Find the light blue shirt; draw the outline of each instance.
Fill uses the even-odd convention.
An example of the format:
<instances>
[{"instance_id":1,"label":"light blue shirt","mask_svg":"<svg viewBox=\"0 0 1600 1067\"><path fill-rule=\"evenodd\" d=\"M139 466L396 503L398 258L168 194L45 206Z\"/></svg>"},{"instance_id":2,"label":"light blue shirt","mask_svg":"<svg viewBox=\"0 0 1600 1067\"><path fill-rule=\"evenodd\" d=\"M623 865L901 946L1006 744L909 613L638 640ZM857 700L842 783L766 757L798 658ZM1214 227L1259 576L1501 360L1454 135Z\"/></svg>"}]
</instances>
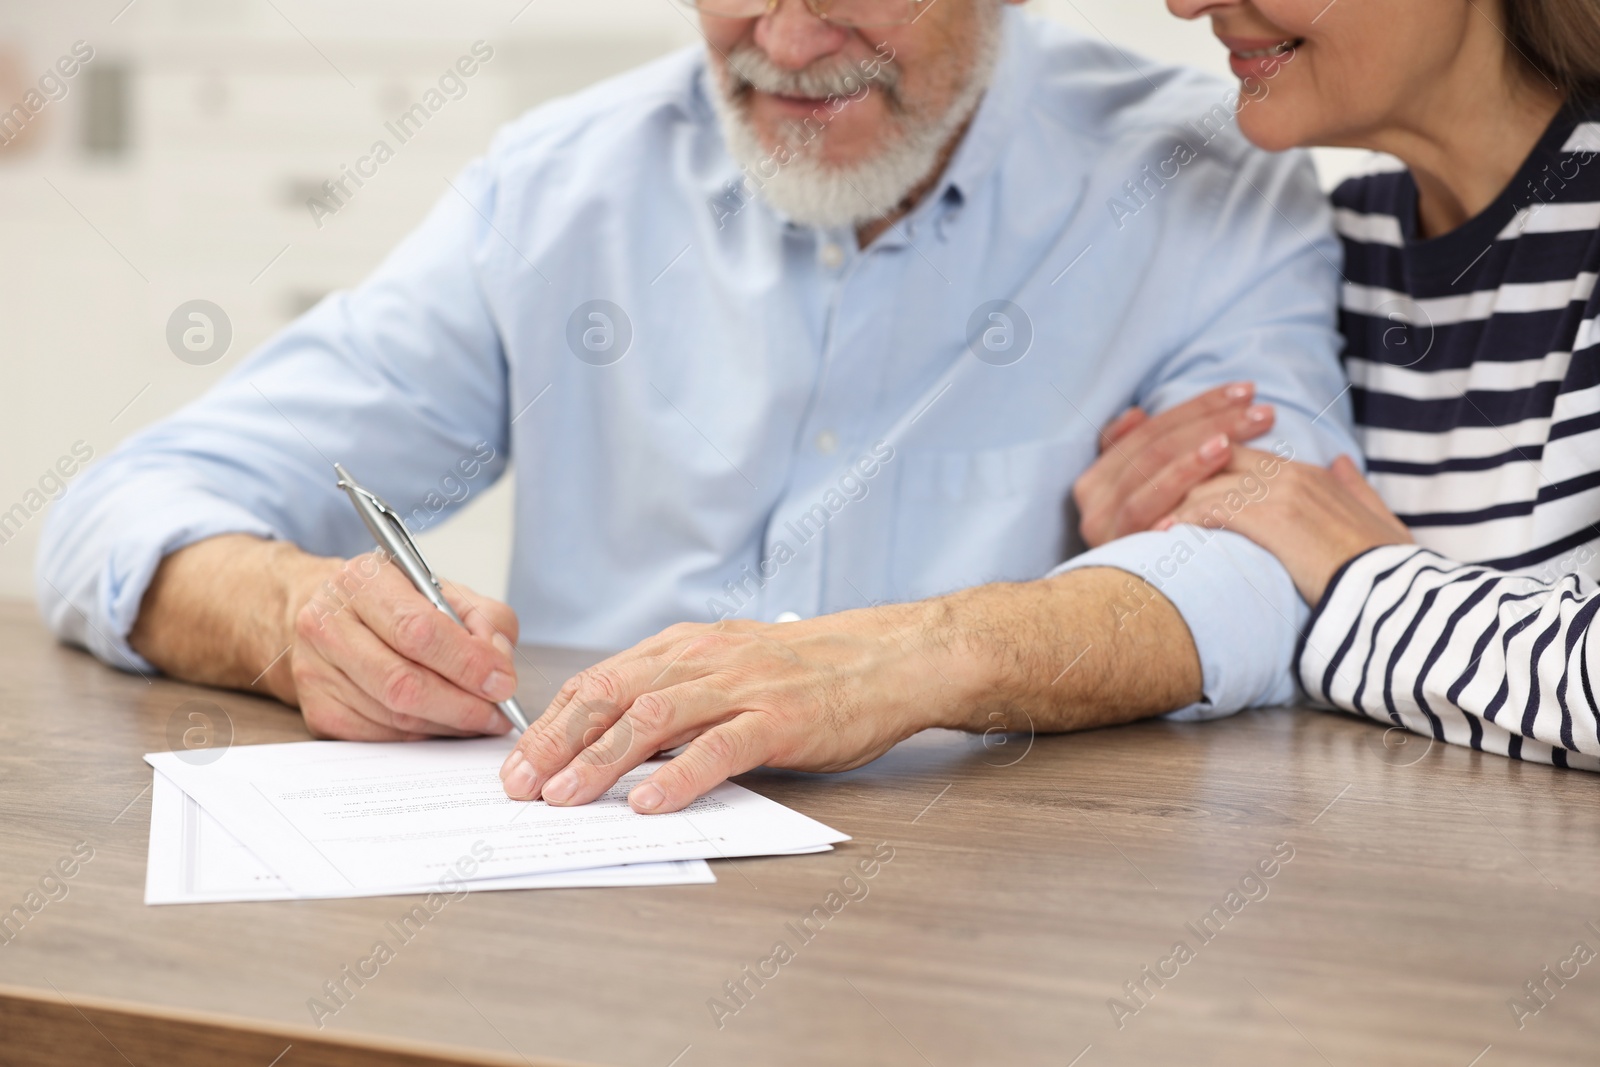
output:
<instances>
[{"instance_id":1,"label":"light blue shirt","mask_svg":"<svg viewBox=\"0 0 1600 1067\"><path fill-rule=\"evenodd\" d=\"M50 515L38 571L40 609L56 632L118 666L146 666L125 642L150 578L165 553L227 531L291 540L317 554L352 556L373 546L329 466L336 459L423 527L515 466L515 544L508 595L528 642L622 648L680 620L804 617L1051 573L1073 553L1070 487L1097 454L1097 431L1133 402L1160 410L1224 381L1249 378L1279 411L1275 435L1314 463L1352 452L1334 314L1339 250L1307 159L1256 152L1235 131L1223 83L1139 59L1011 10L995 81L939 185L909 216L862 251L850 232L802 229L737 189L740 175L718 132L702 50L688 50L523 116L445 190L431 214L360 287L329 298L250 356L203 398L137 435L81 477ZM1292 698L1292 644L1306 611L1281 565L1240 537L1181 530L1133 537L1071 561L1121 567L1155 581L1191 626L1205 671L1204 716Z\"/></svg>"}]
</instances>

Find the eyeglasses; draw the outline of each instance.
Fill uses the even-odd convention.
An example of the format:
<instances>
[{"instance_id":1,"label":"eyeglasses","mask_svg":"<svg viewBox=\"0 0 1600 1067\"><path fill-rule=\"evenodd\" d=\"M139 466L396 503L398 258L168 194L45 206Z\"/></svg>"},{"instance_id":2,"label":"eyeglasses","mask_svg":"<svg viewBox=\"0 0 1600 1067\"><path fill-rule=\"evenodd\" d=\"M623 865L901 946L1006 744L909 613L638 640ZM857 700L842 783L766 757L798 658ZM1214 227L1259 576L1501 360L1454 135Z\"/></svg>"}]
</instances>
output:
<instances>
[{"instance_id":1,"label":"eyeglasses","mask_svg":"<svg viewBox=\"0 0 1600 1067\"><path fill-rule=\"evenodd\" d=\"M835 25L854 28L902 25L914 22L936 0L805 0L805 4L817 18ZM770 14L783 0L679 0L685 5L705 15L722 18L748 19Z\"/></svg>"}]
</instances>

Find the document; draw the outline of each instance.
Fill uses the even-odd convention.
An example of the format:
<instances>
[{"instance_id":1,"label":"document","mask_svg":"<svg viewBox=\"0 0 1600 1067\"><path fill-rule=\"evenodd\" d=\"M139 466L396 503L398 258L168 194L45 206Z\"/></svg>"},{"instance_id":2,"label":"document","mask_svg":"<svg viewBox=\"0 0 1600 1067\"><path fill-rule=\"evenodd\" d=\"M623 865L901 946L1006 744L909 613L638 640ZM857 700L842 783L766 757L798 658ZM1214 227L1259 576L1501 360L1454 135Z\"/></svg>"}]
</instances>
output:
<instances>
[{"instance_id":1,"label":"document","mask_svg":"<svg viewBox=\"0 0 1600 1067\"><path fill-rule=\"evenodd\" d=\"M678 814L644 816L627 807L626 793L660 763L652 762L637 768L594 804L567 808L510 800L504 793L497 773L512 741L497 737L403 743L312 742L234 747L213 763L192 766L173 753L153 753L145 759L179 786L298 895L358 895L428 889L448 877L491 879L631 864L793 853L826 849L849 836L739 786L725 783Z\"/></svg>"},{"instance_id":2,"label":"document","mask_svg":"<svg viewBox=\"0 0 1600 1067\"><path fill-rule=\"evenodd\" d=\"M371 890L313 894L298 893L159 770L154 777L145 904L150 905L250 901L279 901L319 897L411 894L416 889ZM562 873L465 880L461 886L470 891L517 889L647 886L714 883L716 879L703 859L660 863L643 863Z\"/></svg>"}]
</instances>

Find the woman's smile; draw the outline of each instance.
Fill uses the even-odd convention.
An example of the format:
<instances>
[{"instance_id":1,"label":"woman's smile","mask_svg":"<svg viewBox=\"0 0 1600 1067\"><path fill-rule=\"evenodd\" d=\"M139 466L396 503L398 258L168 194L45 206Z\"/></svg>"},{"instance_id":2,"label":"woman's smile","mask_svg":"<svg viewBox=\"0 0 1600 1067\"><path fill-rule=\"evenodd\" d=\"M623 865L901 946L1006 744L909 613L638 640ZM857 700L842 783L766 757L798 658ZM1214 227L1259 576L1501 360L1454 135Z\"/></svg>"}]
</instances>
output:
<instances>
[{"instance_id":1,"label":"woman's smile","mask_svg":"<svg viewBox=\"0 0 1600 1067\"><path fill-rule=\"evenodd\" d=\"M1218 36L1229 52L1230 68L1239 79L1250 77L1260 78L1269 77L1305 43L1305 38L1283 37L1276 38L1266 37L1251 38L1243 37Z\"/></svg>"}]
</instances>

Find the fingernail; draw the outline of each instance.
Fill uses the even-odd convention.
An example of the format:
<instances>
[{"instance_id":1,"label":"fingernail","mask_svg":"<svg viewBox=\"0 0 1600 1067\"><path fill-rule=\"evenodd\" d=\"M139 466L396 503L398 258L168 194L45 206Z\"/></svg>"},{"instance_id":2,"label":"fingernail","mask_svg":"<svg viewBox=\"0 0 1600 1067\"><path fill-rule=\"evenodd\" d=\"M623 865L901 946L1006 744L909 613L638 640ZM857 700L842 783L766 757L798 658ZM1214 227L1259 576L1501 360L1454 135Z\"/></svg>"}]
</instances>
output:
<instances>
[{"instance_id":1,"label":"fingernail","mask_svg":"<svg viewBox=\"0 0 1600 1067\"><path fill-rule=\"evenodd\" d=\"M531 799L535 792L536 772L519 749L512 752L502 768L501 775L506 794L517 799Z\"/></svg>"},{"instance_id":2,"label":"fingernail","mask_svg":"<svg viewBox=\"0 0 1600 1067\"><path fill-rule=\"evenodd\" d=\"M1266 421L1272 414L1273 409L1270 405L1262 404L1258 404L1249 408L1245 413L1245 417L1248 422L1256 423Z\"/></svg>"},{"instance_id":3,"label":"fingernail","mask_svg":"<svg viewBox=\"0 0 1600 1067\"><path fill-rule=\"evenodd\" d=\"M485 696L495 701L503 700L511 696L515 691L515 683L511 677L500 671L494 671L485 680L482 686L482 691Z\"/></svg>"},{"instance_id":4,"label":"fingernail","mask_svg":"<svg viewBox=\"0 0 1600 1067\"><path fill-rule=\"evenodd\" d=\"M644 812L654 811L661 807L665 800L662 790L653 783L647 782L634 789L628 798L635 809Z\"/></svg>"},{"instance_id":5,"label":"fingernail","mask_svg":"<svg viewBox=\"0 0 1600 1067\"><path fill-rule=\"evenodd\" d=\"M1225 435L1218 435L1202 443L1198 452L1202 460L1211 461L1220 457L1227 451L1229 444L1229 438Z\"/></svg>"},{"instance_id":6,"label":"fingernail","mask_svg":"<svg viewBox=\"0 0 1600 1067\"><path fill-rule=\"evenodd\" d=\"M508 661L514 657L514 647L507 637L503 633L496 631L491 638L491 642L497 650L507 657Z\"/></svg>"},{"instance_id":7,"label":"fingernail","mask_svg":"<svg viewBox=\"0 0 1600 1067\"><path fill-rule=\"evenodd\" d=\"M1250 396L1254 388L1248 383L1235 383L1225 387L1224 394L1227 399L1234 400L1240 400Z\"/></svg>"},{"instance_id":8,"label":"fingernail","mask_svg":"<svg viewBox=\"0 0 1600 1067\"><path fill-rule=\"evenodd\" d=\"M543 791L543 797L547 802L558 804L568 801L575 793L578 787L578 778L575 772L569 770L565 770L553 778L545 787Z\"/></svg>"},{"instance_id":9,"label":"fingernail","mask_svg":"<svg viewBox=\"0 0 1600 1067\"><path fill-rule=\"evenodd\" d=\"M1170 529L1175 523L1174 519L1169 517L1158 521L1153 527L1153 531L1162 532Z\"/></svg>"}]
</instances>

